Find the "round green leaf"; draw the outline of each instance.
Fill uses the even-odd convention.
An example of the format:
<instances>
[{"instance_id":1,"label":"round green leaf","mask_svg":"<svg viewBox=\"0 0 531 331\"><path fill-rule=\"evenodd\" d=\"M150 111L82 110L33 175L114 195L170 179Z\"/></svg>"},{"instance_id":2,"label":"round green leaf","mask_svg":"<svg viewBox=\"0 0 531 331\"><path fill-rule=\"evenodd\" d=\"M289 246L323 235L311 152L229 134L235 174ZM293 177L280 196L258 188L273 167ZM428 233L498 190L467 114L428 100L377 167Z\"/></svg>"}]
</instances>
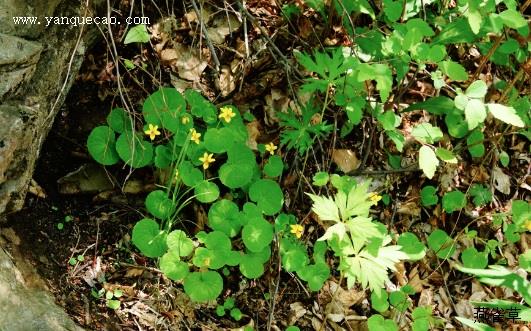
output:
<instances>
[{"instance_id":1,"label":"round green leaf","mask_svg":"<svg viewBox=\"0 0 531 331\"><path fill-rule=\"evenodd\" d=\"M273 215L280 211L282 207L284 200L283 193L279 185L275 182L269 179L260 179L251 185L249 192L249 196L251 200L257 203L258 207L264 214L269 215Z\"/></svg>"},{"instance_id":2,"label":"round green leaf","mask_svg":"<svg viewBox=\"0 0 531 331\"><path fill-rule=\"evenodd\" d=\"M221 293L223 289L223 280L221 276L217 272L213 271L207 271L205 272L194 272L189 274L184 280L184 289L186 294L190 297L192 301L199 302L204 302L216 299Z\"/></svg>"},{"instance_id":3,"label":"round green leaf","mask_svg":"<svg viewBox=\"0 0 531 331\"><path fill-rule=\"evenodd\" d=\"M208 224L212 229L223 232L230 237L236 236L239 232L241 228L241 217L239 212L238 207L235 203L231 201L226 199L221 200L216 202L210 207L208 214Z\"/></svg>"},{"instance_id":4,"label":"round green leaf","mask_svg":"<svg viewBox=\"0 0 531 331\"><path fill-rule=\"evenodd\" d=\"M451 257L455 252L456 246L453 240L447 235L445 231L438 229L431 233L427 240L429 246L436 254L439 258L446 259Z\"/></svg>"},{"instance_id":5,"label":"round green leaf","mask_svg":"<svg viewBox=\"0 0 531 331\"><path fill-rule=\"evenodd\" d=\"M397 243L401 247L401 251L407 254L410 260L419 260L425 256L425 246L420 241L415 234L409 232L405 232L399 236Z\"/></svg>"},{"instance_id":6,"label":"round green leaf","mask_svg":"<svg viewBox=\"0 0 531 331\"><path fill-rule=\"evenodd\" d=\"M143 105L143 115L147 124L151 124L161 126L169 129L169 127L174 129L175 123L170 123L170 120L174 118L180 120L178 113L183 112L186 108L186 102L180 93L174 88L162 88L149 96L145 101ZM173 117L164 116L162 115L168 112ZM164 122L168 121L168 123Z\"/></svg>"},{"instance_id":7,"label":"round green leaf","mask_svg":"<svg viewBox=\"0 0 531 331\"><path fill-rule=\"evenodd\" d=\"M389 306L388 297L388 293L384 291L381 291L381 295L379 296L378 297L378 293L374 292L371 293L371 307L375 310L381 313L382 313L388 310Z\"/></svg>"},{"instance_id":8,"label":"round green leaf","mask_svg":"<svg viewBox=\"0 0 531 331\"><path fill-rule=\"evenodd\" d=\"M438 201L438 197L436 192L436 188L433 186L428 185L428 186L423 187L420 193L421 197L422 205L425 206L429 206L436 205Z\"/></svg>"},{"instance_id":9,"label":"round green leaf","mask_svg":"<svg viewBox=\"0 0 531 331\"><path fill-rule=\"evenodd\" d=\"M179 256L188 256L193 251L194 247L193 241L189 238L187 236L185 232L181 230L175 230L170 232L167 238L167 244L169 251L174 252Z\"/></svg>"},{"instance_id":10,"label":"round green leaf","mask_svg":"<svg viewBox=\"0 0 531 331\"><path fill-rule=\"evenodd\" d=\"M132 234L132 242L145 256L153 258L162 256L167 251L166 240L166 232L160 229L158 223L151 219L143 219L135 224Z\"/></svg>"},{"instance_id":11,"label":"round green leaf","mask_svg":"<svg viewBox=\"0 0 531 331\"><path fill-rule=\"evenodd\" d=\"M142 139L141 134L136 134L132 135L130 132L126 131L122 134L121 134L116 143L116 150L121 159L127 164L134 168L139 168L143 167L147 165L152 161L153 155L153 148L152 144Z\"/></svg>"},{"instance_id":12,"label":"round green leaf","mask_svg":"<svg viewBox=\"0 0 531 331\"><path fill-rule=\"evenodd\" d=\"M273 226L262 218L257 218L259 219L254 219L244 226L242 230L242 238L245 245L251 252L258 252L262 251L265 247L269 245L273 239Z\"/></svg>"},{"instance_id":13,"label":"round green leaf","mask_svg":"<svg viewBox=\"0 0 531 331\"><path fill-rule=\"evenodd\" d=\"M462 252L461 257L464 266L468 268L479 269L483 269L487 267L488 263L488 254L484 252L479 252L475 247L469 247Z\"/></svg>"},{"instance_id":14,"label":"round green leaf","mask_svg":"<svg viewBox=\"0 0 531 331\"><path fill-rule=\"evenodd\" d=\"M160 145L155 148L155 153L154 162L156 167L161 169L164 168L168 167L171 163L172 159L172 155L171 150L167 147L163 145Z\"/></svg>"},{"instance_id":15,"label":"round green leaf","mask_svg":"<svg viewBox=\"0 0 531 331\"><path fill-rule=\"evenodd\" d=\"M190 187L194 187L195 186L203 180L203 173L197 168L193 166L191 162L187 161L184 161L178 168L179 172L179 176L183 181L184 184Z\"/></svg>"},{"instance_id":16,"label":"round green leaf","mask_svg":"<svg viewBox=\"0 0 531 331\"><path fill-rule=\"evenodd\" d=\"M393 320L388 319L384 319L384 317L378 314L374 314L376 315L373 315L367 320L368 324L368 329L371 331L398 331L398 328L396 324Z\"/></svg>"},{"instance_id":17,"label":"round green leaf","mask_svg":"<svg viewBox=\"0 0 531 331\"><path fill-rule=\"evenodd\" d=\"M122 133L125 131L132 131L133 126L131 119L127 113L123 108L116 108L111 111L107 117L107 123L112 129L118 133Z\"/></svg>"},{"instance_id":18,"label":"round green leaf","mask_svg":"<svg viewBox=\"0 0 531 331\"><path fill-rule=\"evenodd\" d=\"M201 182L195 187L194 192L195 198L199 201L203 203L209 203L215 201L219 196L220 192L218 186L214 183L205 180Z\"/></svg>"},{"instance_id":19,"label":"round green leaf","mask_svg":"<svg viewBox=\"0 0 531 331\"><path fill-rule=\"evenodd\" d=\"M235 164L239 164L242 165L246 164L251 165L256 165L256 158L254 152L248 147L244 144L233 144L228 150L228 162Z\"/></svg>"},{"instance_id":20,"label":"round green leaf","mask_svg":"<svg viewBox=\"0 0 531 331\"><path fill-rule=\"evenodd\" d=\"M468 132L468 125L462 115L452 112L445 115L445 122L448 129L448 133L453 137L458 138L463 138Z\"/></svg>"},{"instance_id":21,"label":"round green leaf","mask_svg":"<svg viewBox=\"0 0 531 331\"><path fill-rule=\"evenodd\" d=\"M185 278L189 273L189 268L187 263L179 260L179 255L174 251L170 251L163 255L160 261L160 268L163 273L169 278L175 281L179 281Z\"/></svg>"},{"instance_id":22,"label":"round green leaf","mask_svg":"<svg viewBox=\"0 0 531 331\"><path fill-rule=\"evenodd\" d=\"M227 149L227 139L226 134L224 134L227 129L225 128L220 129L214 128L209 128L206 132L204 138L205 147L209 151L213 153L224 153Z\"/></svg>"},{"instance_id":23,"label":"round green leaf","mask_svg":"<svg viewBox=\"0 0 531 331\"><path fill-rule=\"evenodd\" d=\"M476 80L478 81L475 81L466 89L465 94L470 98L475 98L480 99L484 97L486 95L488 88L485 82L481 80Z\"/></svg>"},{"instance_id":24,"label":"round green leaf","mask_svg":"<svg viewBox=\"0 0 531 331\"><path fill-rule=\"evenodd\" d=\"M241 256L239 268L241 273L246 277L250 279L255 279L259 277L264 273L264 269L263 264L258 256L250 254L245 254Z\"/></svg>"},{"instance_id":25,"label":"round green leaf","mask_svg":"<svg viewBox=\"0 0 531 331\"><path fill-rule=\"evenodd\" d=\"M254 172L253 166L247 164L229 163L225 163L220 167L219 172L220 181L226 186L232 189L239 188L243 187L249 184L253 177Z\"/></svg>"},{"instance_id":26,"label":"round green leaf","mask_svg":"<svg viewBox=\"0 0 531 331\"><path fill-rule=\"evenodd\" d=\"M124 43L124 44L135 43L145 43L149 42L150 37L146 27L144 24L139 24L129 29L125 38Z\"/></svg>"},{"instance_id":27,"label":"round green leaf","mask_svg":"<svg viewBox=\"0 0 531 331\"><path fill-rule=\"evenodd\" d=\"M119 160L119 156L116 150L116 145L115 134L112 129L107 126L98 126L92 130L87 140L87 147L90 154L98 163L105 165L111 165L116 164Z\"/></svg>"},{"instance_id":28,"label":"round green leaf","mask_svg":"<svg viewBox=\"0 0 531 331\"><path fill-rule=\"evenodd\" d=\"M147 210L154 216L160 219L167 220L175 211L176 207L172 200L168 198L167 194L161 190L157 190L150 193L146 198L145 202Z\"/></svg>"},{"instance_id":29,"label":"round green leaf","mask_svg":"<svg viewBox=\"0 0 531 331\"><path fill-rule=\"evenodd\" d=\"M303 269L297 272L297 273L302 279L308 283L310 290L314 291L318 291L321 289L325 282L330 276L330 269L326 263L318 263L311 265L307 265L302 268Z\"/></svg>"},{"instance_id":30,"label":"round green leaf","mask_svg":"<svg viewBox=\"0 0 531 331\"><path fill-rule=\"evenodd\" d=\"M317 172L313 177L313 185L318 186L323 186L327 184L329 180L329 174L326 172Z\"/></svg>"},{"instance_id":31,"label":"round green leaf","mask_svg":"<svg viewBox=\"0 0 531 331\"><path fill-rule=\"evenodd\" d=\"M284 167L284 164L281 157L277 155L274 155L269 158L265 166L264 167L264 172L267 176L272 177L277 177L281 175Z\"/></svg>"},{"instance_id":32,"label":"round green leaf","mask_svg":"<svg viewBox=\"0 0 531 331\"><path fill-rule=\"evenodd\" d=\"M230 240L229 238L224 232L220 231L214 231L209 233L208 233L204 239L205 245L209 249L225 251L229 251L232 249L232 245Z\"/></svg>"},{"instance_id":33,"label":"round green leaf","mask_svg":"<svg viewBox=\"0 0 531 331\"><path fill-rule=\"evenodd\" d=\"M451 213L455 211L457 211L465 207L466 203L466 198L464 194L460 191L456 190L458 191L453 191L445 193L442 200L442 204L443 208L447 213Z\"/></svg>"}]
</instances>

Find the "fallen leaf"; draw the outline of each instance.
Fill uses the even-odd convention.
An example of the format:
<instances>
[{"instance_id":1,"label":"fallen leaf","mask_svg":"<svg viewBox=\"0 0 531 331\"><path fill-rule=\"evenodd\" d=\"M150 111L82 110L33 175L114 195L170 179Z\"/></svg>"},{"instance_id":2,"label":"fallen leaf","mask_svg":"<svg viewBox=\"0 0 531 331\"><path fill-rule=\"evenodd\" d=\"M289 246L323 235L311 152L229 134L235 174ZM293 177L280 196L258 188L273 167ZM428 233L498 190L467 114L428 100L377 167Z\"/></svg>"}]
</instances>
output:
<instances>
[{"instance_id":1,"label":"fallen leaf","mask_svg":"<svg viewBox=\"0 0 531 331\"><path fill-rule=\"evenodd\" d=\"M359 160L354 152L348 149L334 149L332 154L332 158L333 162L337 165L342 172L348 173L358 168L360 164Z\"/></svg>"},{"instance_id":2,"label":"fallen leaf","mask_svg":"<svg viewBox=\"0 0 531 331\"><path fill-rule=\"evenodd\" d=\"M247 146L253 150L257 150L257 140L260 135L260 124L257 120L253 120L252 122L246 124L246 126L248 134Z\"/></svg>"},{"instance_id":3,"label":"fallen leaf","mask_svg":"<svg viewBox=\"0 0 531 331\"><path fill-rule=\"evenodd\" d=\"M241 23L235 15L223 13L222 15L217 15L207 29L207 34L211 41L215 44L223 44L227 35L233 33L239 29L241 25Z\"/></svg>"},{"instance_id":4,"label":"fallen leaf","mask_svg":"<svg viewBox=\"0 0 531 331\"><path fill-rule=\"evenodd\" d=\"M199 50L191 49L187 46L179 44L174 47L176 56L175 62L172 66L172 68L175 68L178 74L181 78L193 81L198 81L202 73L205 69L207 65L206 61L200 58Z\"/></svg>"},{"instance_id":5,"label":"fallen leaf","mask_svg":"<svg viewBox=\"0 0 531 331\"><path fill-rule=\"evenodd\" d=\"M505 194L510 194L510 177L503 172L499 167L494 167L492 174L494 181L494 187L499 191Z\"/></svg>"},{"instance_id":6,"label":"fallen leaf","mask_svg":"<svg viewBox=\"0 0 531 331\"><path fill-rule=\"evenodd\" d=\"M236 86L236 84L234 76L231 70L228 66L222 66L220 69L220 75L218 80L216 80L217 86L216 86L219 90L220 91L222 96L225 97L235 90Z\"/></svg>"}]
</instances>

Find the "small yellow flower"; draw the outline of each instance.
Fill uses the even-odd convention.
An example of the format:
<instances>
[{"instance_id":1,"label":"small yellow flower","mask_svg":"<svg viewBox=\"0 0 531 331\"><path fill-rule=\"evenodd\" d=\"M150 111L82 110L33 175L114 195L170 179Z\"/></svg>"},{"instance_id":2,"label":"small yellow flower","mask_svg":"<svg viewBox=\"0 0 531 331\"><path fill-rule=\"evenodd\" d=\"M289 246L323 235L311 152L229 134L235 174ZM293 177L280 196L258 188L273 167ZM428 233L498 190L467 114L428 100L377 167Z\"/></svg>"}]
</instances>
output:
<instances>
[{"instance_id":1,"label":"small yellow flower","mask_svg":"<svg viewBox=\"0 0 531 331\"><path fill-rule=\"evenodd\" d=\"M182 115L181 122L184 126L185 125L189 123L190 121L190 117L186 115L184 115L183 117Z\"/></svg>"},{"instance_id":2,"label":"small yellow flower","mask_svg":"<svg viewBox=\"0 0 531 331\"><path fill-rule=\"evenodd\" d=\"M196 143L197 144L201 143L200 142L201 133L199 133L194 129L196 128L190 128L191 136L190 140Z\"/></svg>"},{"instance_id":3,"label":"small yellow flower","mask_svg":"<svg viewBox=\"0 0 531 331\"><path fill-rule=\"evenodd\" d=\"M272 143L274 142L270 142L270 143L265 145L265 147L266 151L270 152L271 155L274 155L275 154L275 150L279 148L277 146Z\"/></svg>"},{"instance_id":4,"label":"small yellow flower","mask_svg":"<svg viewBox=\"0 0 531 331\"><path fill-rule=\"evenodd\" d=\"M179 176L179 172L177 168L175 171L175 175L174 176L175 180L178 180Z\"/></svg>"},{"instance_id":5,"label":"small yellow flower","mask_svg":"<svg viewBox=\"0 0 531 331\"><path fill-rule=\"evenodd\" d=\"M200 161L203 162L203 169L207 169L211 163L213 163L215 160L212 153L210 154L206 152L205 152L203 156L204 157L199 158Z\"/></svg>"},{"instance_id":6,"label":"small yellow flower","mask_svg":"<svg viewBox=\"0 0 531 331\"><path fill-rule=\"evenodd\" d=\"M236 116L237 115L233 112L231 107L225 106L220 109L221 112L218 117L223 119L228 123L230 122L232 118Z\"/></svg>"},{"instance_id":7,"label":"small yellow flower","mask_svg":"<svg viewBox=\"0 0 531 331\"><path fill-rule=\"evenodd\" d=\"M526 221L526 227L527 231L531 231L531 220L527 220L529 221Z\"/></svg>"},{"instance_id":8,"label":"small yellow flower","mask_svg":"<svg viewBox=\"0 0 531 331\"><path fill-rule=\"evenodd\" d=\"M161 133L162 132L158 131L158 126L156 125L149 124L149 129L145 131L145 134L149 136L151 140L154 140L156 136L160 135Z\"/></svg>"},{"instance_id":9,"label":"small yellow flower","mask_svg":"<svg viewBox=\"0 0 531 331\"><path fill-rule=\"evenodd\" d=\"M382 199L382 196L381 196L374 192L372 192L371 194L370 192L369 198L372 202L376 204L377 203Z\"/></svg>"},{"instance_id":10,"label":"small yellow flower","mask_svg":"<svg viewBox=\"0 0 531 331\"><path fill-rule=\"evenodd\" d=\"M302 235L304 231L304 227L302 225L298 224L294 224L289 226L292 228L290 232L296 236L297 238L301 238Z\"/></svg>"}]
</instances>

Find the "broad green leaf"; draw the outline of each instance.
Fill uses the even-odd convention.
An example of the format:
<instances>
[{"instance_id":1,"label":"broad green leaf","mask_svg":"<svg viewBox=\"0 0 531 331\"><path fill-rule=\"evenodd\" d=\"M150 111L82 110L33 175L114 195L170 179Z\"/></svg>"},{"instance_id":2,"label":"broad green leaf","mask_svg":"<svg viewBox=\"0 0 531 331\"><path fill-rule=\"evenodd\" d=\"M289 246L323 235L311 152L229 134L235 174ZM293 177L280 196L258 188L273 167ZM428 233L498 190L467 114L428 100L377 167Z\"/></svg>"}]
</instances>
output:
<instances>
[{"instance_id":1,"label":"broad green leaf","mask_svg":"<svg viewBox=\"0 0 531 331\"><path fill-rule=\"evenodd\" d=\"M121 159L128 165L134 168L140 168L148 165L152 161L154 152L152 144L142 139L141 134L135 133L134 135L127 131L121 134L116 142L116 150Z\"/></svg>"},{"instance_id":2,"label":"broad green leaf","mask_svg":"<svg viewBox=\"0 0 531 331\"><path fill-rule=\"evenodd\" d=\"M161 190L156 190L148 194L145 201L146 207L149 212L154 216L160 219L165 220L169 219L175 211L176 207L173 201L167 197L167 193Z\"/></svg>"},{"instance_id":3,"label":"broad green leaf","mask_svg":"<svg viewBox=\"0 0 531 331\"><path fill-rule=\"evenodd\" d=\"M413 260L413 261L422 259L425 255L425 248L424 244L420 241L416 235L410 232L405 232L400 235L397 241L397 245L401 246L401 251L408 255L408 260Z\"/></svg>"},{"instance_id":4,"label":"broad green leaf","mask_svg":"<svg viewBox=\"0 0 531 331\"><path fill-rule=\"evenodd\" d=\"M208 214L208 225L213 229L225 233L227 236L232 237L236 236L239 232L242 226L241 221L241 216L238 207L235 203L231 201L226 199L222 199L214 203L210 208Z\"/></svg>"},{"instance_id":5,"label":"broad green leaf","mask_svg":"<svg viewBox=\"0 0 531 331\"><path fill-rule=\"evenodd\" d=\"M456 246L453 240L449 237L445 231L437 229L431 233L427 240L428 245L436 254L439 258L444 259L450 258L455 252Z\"/></svg>"},{"instance_id":6,"label":"broad green leaf","mask_svg":"<svg viewBox=\"0 0 531 331\"><path fill-rule=\"evenodd\" d=\"M384 0L383 2L384 6L384 12L387 17L391 22L395 22L396 21L401 17L403 9L402 3L399 1L388 0Z\"/></svg>"},{"instance_id":7,"label":"broad green leaf","mask_svg":"<svg viewBox=\"0 0 531 331\"><path fill-rule=\"evenodd\" d=\"M327 184L329 180L329 174L326 172L317 172L313 177L313 185L318 186L323 186Z\"/></svg>"},{"instance_id":8,"label":"broad green leaf","mask_svg":"<svg viewBox=\"0 0 531 331\"><path fill-rule=\"evenodd\" d=\"M186 102L182 95L174 88L165 87L158 90L152 94L144 101L142 113L147 124L151 124L164 127L175 133L178 128L182 125L180 115L186 108Z\"/></svg>"},{"instance_id":9,"label":"broad green leaf","mask_svg":"<svg viewBox=\"0 0 531 331\"><path fill-rule=\"evenodd\" d=\"M479 184L476 183L471 186L469 193L473 198L474 205L477 207L486 205L492 201L492 193L486 186Z\"/></svg>"},{"instance_id":10,"label":"broad green leaf","mask_svg":"<svg viewBox=\"0 0 531 331\"><path fill-rule=\"evenodd\" d=\"M438 201L437 191L435 187L433 186L428 185L428 186L423 187L420 193L422 204L424 206L429 206L436 205Z\"/></svg>"},{"instance_id":11,"label":"broad green leaf","mask_svg":"<svg viewBox=\"0 0 531 331\"><path fill-rule=\"evenodd\" d=\"M445 122L448 129L448 133L455 138L463 138L468 132L468 125L462 115L453 111L445 116Z\"/></svg>"},{"instance_id":12,"label":"broad green leaf","mask_svg":"<svg viewBox=\"0 0 531 331\"><path fill-rule=\"evenodd\" d=\"M247 225L245 225L242 230L242 239L247 249L252 252L258 252L262 251L265 247L269 245L273 239L273 226L262 218L252 219Z\"/></svg>"},{"instance_id":13,"label":"broad green leaf","mask_svg":"<svg viewBox=\"0 0 531 331\"><path fill-rule=\"evenodd\" d=\"M466 198L464 194L460 191L456 190L456 191L447 192L443 197L442 202L443 209L448 213L453 213L451 212L457 211L465 207L466 203Z\"/></svg>"},{"instance_id":14,"label":"broad green leaf","mask_svg":"<svg viewBox=\"0 0 531 331\"><path fill-rule=\"evenodd\" d=\"M206 271L204 272L194 272L189 274L184 280L184 287L185 293L189 296L192 301L199 302L204 302L216 299L221 293L223 289L223 280L221 276L217 272L213 271Z\"/></svg>"},{"instance_id":15,"label":"broad green leaf","mask_svg":"<svg viewBox=\"0 0 531 331\"><path fill-rule=\"evenodd\" d=\"M467 144L469 152L470 153L472 157L479 157L483 156L485 152L485 148L483 144L484 136L482 132L478 130L474 130L467 138Z\"/></svg>"},{"instance_id":16,"label":"broad green leaf","mask_svg":"<svg viewBox=\"0 0 531 331\"><path fill-rule=\"evenodd\" d=\"M496 331L496 329L486 324L476 321L471 320L463 317L455 317L456 319L464 325L469 327L477 331Z\"/></svg>"},{"instance_id":17,"label":"broad green leaf","mask_svg":"<svg viewBox=\"0 0 531 331\"><path fill-rule=\"evenodd\" d=\"M166 232L160 229L159 224L153 220L144 218L136 223L132 232L132 242L145 256L153 258L162 256L167 251L166 238Z\"/></svg>"},{"instance_id":18,"label":"broad green leaf","mask_svg":"<svg viewBox=\"0 0 531 331\"><path fill-rule=\"evenodd\" d=\"M378 296L376 292L372 292L371 295L371 306L372 308L380 313L383 313L388 310L389 306L388 297L388 293L384 291L383 290L380 296Z\"/></svg>"},{"instance_id":19,"label":"broad green leaf","mask_svg":"<svg viewBox=\"0 0 531 331\"><path fill-rule=\"evenodd\" d=\"M499 155L499 160L502 165L502 166L507 167L509 165L510 159L509 155L505 151L501 151Z\"/></svg>"},{"instance_id":20,"label":"broad green leaf","mask_svg":"<svg viewBox=\"0 0 531 331\"><path fill-rule=\"evenodd\" d=\"M467 14L466 16L468 20L470 27L474 34L478 34L480 30L482 22L482 16L480 12L476 10L470 10Z\"/></svg>"},{"instance_id":21,"label":"broad green leaf","mask_svg":"<svg viewBox=\"0 0 531 331\"><path fill-rule=\"evenodd\" d=\"M264 167L264 173L269 177L277 177L281 175L283 171L284 167L284 164L281 157L278 155L273 155L268 159L266 164Z\"/></svg>"},{"instance_id":22,"label":"broad green leaf","mask_svg":"<svg viewBox=\"0 0 531 331\"><path fill-rule=\"evenodd\" d=\"M194 187L195 186L203 180L203 174L199 169L195 167L189 161L185 161L178 167L179 173L179 178L181 178L182 179L184 184L190 187Z\"/></svg>"},{"instance_id":23,"label":"broad green leaf","mask_svg":"<svg viewBox=\"0 0 531 331\"><path fill-rule=\"evenodd\" d=\"M470 99L465 108L465 117L468 124L469 131L474 129L485 120L486 116L486 110L483 101L476 99Z\"/></svg>"},{"instance_id":24,"label":"broad green leaf","mask_svg":"<svg viewBox=\"0 0 531 331\"><path fill-rule=\"evenodd\" d=\"M468 75L466 70L463 66L456 62L452 61L443 61L439 63L439 65L440 69L451 79L455 81L464 81L468 79Z\"/></svg>"},{"instance_id":25,"label":"broad green leaf","mask_svg":"<svg viewBox=\"0 0 531 331\"><path fill-rule=\"evenodd\" d=\"M478 269L482 269L487 267L488 263L488 254L485 252L479 252L475 247L469 247L462 252L461 257L462 262L463 260L463 265L468 268Z\"/></svg>"},{"instance_id":26,"label":"broad green leaf","mask_svg":"<svg viewBox=\"0 0 531 331\"><path fill-rule=\"evenodd\" d=\"M329 279L330 275L330 269L327 263L318 263L302 267L302 269L297 271L297 275L303 280L307 282L309 287L311 291L319 291L323 286L325 282Z\"/></svg>"},{"instance_id":27,"label":"broad green leaf","mask_svg":"<svg viewBox=\"0 0 531 331\"><path fill-rule=\"evenodd\" d=\"M180 281L184 279L189 273L189 268L187 263L179 260L179 254L174 251L170 251L163 255L160 261L160 268L163 273L169 278L175 281Z\"/></svg>"},{"instance_id":28,"label":"broad green leaf","mask_svg":"<svg viewBox=\"0 0 531 331\"><path fill-rule=\"evenodd\" d=\"M127 130L132 131L133 127L131 119L123 108L114 108L109 114L106 119L108 124L112 129L118 133L122 133Z\"/></svg>"},{"instance_id":29,"label":"broad green leaf","mask_svg":"<svg viewBox=\"0 0 531 331\"><path fill-rule=\"evenodd\" d=\"M489 103L487 107L490 113L496 118L508 124L513 125L519 127L524 127L525 123L522 120L516 113L515 109L513 107L509 107L501 104Z\"/></svg>"},{"instance_id":30,"label":"broad green leaf","mask_svg":"<svg viewBox=\"0 0 531 331\"><path fill-rule=\"evenodd\" d=\"M476 80L478 81L474 81L466 90L464 94L470 98L475 98L480 99L484 97L487 93L488 88L485 82L481 80Z\"/></svg>"},{"instance_id":31,"label":"broad green leaf","mask_svg":"<svg viewBox=\"0 0 531 331\"><path fill-rule=\"evenodd\" d=\"M249 196L252 201L256 202L259 209L261 209L264 214L269 215L273 215L279 212L282 208L284 200L283 192L282 191L277 183L269 179L260 179L251 185L249 189Z\"/></svg>"},{"instance_id":32,"label":"broad green leaf","mask_svg":"<svg viewBox=\"0 0 531 331\"><path fill-rule=\"evenodd\" d=\"M119 156L116 150L116 145L115 134L111 128L107 126L98 126L92 130L87 140L87 147L90 154L97 162L103 165L111 165L116 164L119 160Z\"/></svg>"},{"instance_id":33,"label":"broad green leaf","mask_svg":"<svg viewBox=\"0 0 531 331\"><path fill-rule=\"evenodd\" d=\"M432 144L438 141L443 138L443 134L439 127L434 127L429 123L421 123L413 128L411 132L412 135L421 142L424 143Z\"/></svg>"},{"instance_id":34,"label":"broad green leaf","mask_svg":"<svg viewBox=\"0 0 531 331\"><path fill-rule=\"evenodd\" d=\"M368 323L368 327L369 331L398 331L398 328L396 324L393 320L389 319L384 319L384 317L378 314L375 314L370 317L367 321Z\"/></svg>"},{"instance_id":35,"label":"broad green leaf","mask_svg":"<svg viewBox=\"0 0 531 331\"><path fill-rule=\"evenodd\" d=\"M439 160L437 159L436 155L430 147L423 145L419 151L419 166L423 171L426 176L430 179L434 176L436 169L439 164Z\"/></svg>"},{"instance_id":36,"label":"broad green leaf","mask_svg":"<svg viewBox=\"0 0 531 331\"><path fill-rule=\"evenodd\" d=\"M531 202L527 202L522 200L513 200L511 211L512 215L512 222L516 225L521 228L529 227L529 223L527 223L531 221Z\"/></svg>"},{"instance_id":37,"label":"broad green leaf","mask_svg":"<svg viewBox=\"0 0 531 331\"><path fill-rule=\"evenodd\" d=\"M139 43L145 43L149 42L150 37L147 30L146 26L144 24L140 24L131 28L127 33L126 38L125 36L124 44L134 43L138 42Z\"/></svg>"},{"instance_id":38,"label":"broad green leaf","mask_svg":"<svg viewBox=\"0 0 531 331\"><path fill-rule=\"evenodd\" d=\"M174 230L168 234L166 241L167 242L168 250L175 253L178 257L183 256L187 256L191 254L194 248L193 241L189 238L187 236L185 232L181 230Z\"/></svg>"},{"instance_id":39,"label":"broad green leaf","mask_svg":"<svg viewBox=\"0 0 531 331\"><path fill-rule=\"evenodd\" d=\"M457 159L452 152L446 149L442 148L437 148L435 152L438 157L442 160L448 163L457 164Z\"/></svg>"},{"instance_id":40,"label":"broad green leaf","mask_svg":"<svg viewBox=\"0 0 531 331\"><path fill-rule=\"evenodd\" d=\"M216 200L219 196L220 192L218 186L214 183L210 181L204 180L195 186L194 191L194 195L197 200L203 203L210 203Z\"/></svg>"},{"instance_id":41,"label":"broad green leaf","mask_svg":"<svg viewBox=\"0 0 531 331\"><path fill-rule=\"evenodd\" d=\"M245 254L241 256L241 260L239 265L239 269L243 276L250 279L255 279L261 276L264 272L264 268L263 263L258 255L254 254Z\"/></svg>"},{"instance_id":42,"label":"broad green leaf","mask_svg":"<svg viewBox=\"0 0 531 331\"><path fill-rule=\"evenodd\" d=\"M232 189L243 187L249 184L253 177L254 173L253 166L248 164L244 164L232 163L227 162L220 167L219 172L220 181L226 186Z\"/></svg>"},{"instance_id":43,"label":"broad green leaf","mask_svg":"<svg viewBox=\"0 0 531 331\"><path fill-rule=\"evenodd\" d=\"M447 97L443 96L434 97L430 98L425 101L416 103L408 107L404 112L408 112L410 111L423 109L434 115L439 115L448 114L455 109L454 101Z\"/></svg>"},{"instance_id":44,"label":"broad green leaf","mask_svg":"<svg viewBox=\"0 0 531 331\"><path fill-rule=\"evenodd\" d=\"M526 20L522 15L521 13L513 9L507 9L499 14L499 15L503 21L504 25L505 25L513 29L518 29L523 27L527 25L528 24Z\"/></svg>"}]
</instances>

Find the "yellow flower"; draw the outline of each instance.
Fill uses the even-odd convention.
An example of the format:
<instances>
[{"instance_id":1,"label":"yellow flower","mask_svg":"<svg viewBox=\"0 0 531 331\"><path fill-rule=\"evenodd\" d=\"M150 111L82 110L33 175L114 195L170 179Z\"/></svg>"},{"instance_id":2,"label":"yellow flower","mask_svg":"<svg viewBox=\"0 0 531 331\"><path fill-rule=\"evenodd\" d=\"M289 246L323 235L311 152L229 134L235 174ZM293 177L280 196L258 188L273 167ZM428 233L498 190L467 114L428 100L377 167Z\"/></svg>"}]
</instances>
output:
<instances>
[{"instance_id":1,"label":"yellow flower","mask_svg":"<svg viewBox=\"0 0 531 331\"><path fill-rule=\"evenodd\" d=\"M289 226L292 228L290 232L296 236L297 238L301 238L302 235L304 231L304 227L302 225L298 224L294 224Z\"/></svg>"},{"instance_id":2,"label":"yellow flower","mask_svg":"<svg viewBox=\"0 0 531 331\"><path fill-rule=\"evenodd\" d=\"M206 152L205 152L203 156L204 157L199 158L200 161L203 162L203 169L207 169L211 163L213 163L215 160L212 153L210 154Z\"/></svg>"},{"instance_id":3,"label":"yellow flower","mask_svg":"<svg viewBox=\"0 0 531 331\"><path fill-rule=\"evenodd\" d=\"M160 135L161 133L162 132L158 131L158 126L156 125L149 124L149 129L145 131L145 134L149 136L151 140L154 140L156 136Z\"/></svg>"},{"instance_id":4,"label":"yellow flower","mask_svg":"<svg viewBox=\"0 0 531 331\"><path fill-rule=\"evenodd\" d=\"M191 139L189 139L197 144L201 143L200 142L201 133L196 132L195 128L191 128L190 130L191 134Z\"/></svg>"},{"instance_id":5,"label":"yellow flower","mask_svg":"<svg viewBox=\"0 0 531 331\"><path fill-rule=\"evenodd\" d=\"M184 115L183 117L182 115L181 122L184 126L185 125L189 123L190 121L190 117L186 115Z\"/></svg>"},{"instance_id":6,"label":"yellow flower","mask_svg":"<svg viewBox=\"0 0 531 331\"><path fill-rule=\"evenodd\" d=\"M527 231L531 231L531 220L527 220L529 221L526 221L526 227Z\"/></svg>"},{"instance_id":7,"label":"yellow flower","mask_svg":"<svg viewBox=\"0 0 531 331\"><path fill-rule=\"evenodd\" d=\"M220 109L221 112L218 117L223 119L228 123L230 122L232 118L236 116L237 115L233 112L231 107L225 106Z\"/></svg>"},{"instance_id":8,"label":"yellow flower","mask_svg":"<svg viewBox=\"0 0 531 331\"><path fill-rule=\"evenodd\" d=\"M270 143L265 145L265 147L266 151L270 152L271 155L274 155L275 154L275 150L279 148L277 146L272 143L274 142L270 142Z\"/></svg>"},{"instance_id":9,"label":"yellow flower","mask_svg":"<svg viewBox=\"0 0 531 331\"><path fill-rule=\"evenodd\" d=\"M369 194L369 198L372 202L376 204L376 203L382 199L382 196L381 196L376 193L373 192Z\"/></svg>"},{"instance_id":10,"label":"yellow flower","mask_svg":"<svg viewBox=\"0 0 531 331\"><path fill-rule=\"evenodd\" d=\"M179 172L177 168L175 171L175 175L174 176L175 180L178 180L179 176Z\"/></svg>"}]
</instances>

